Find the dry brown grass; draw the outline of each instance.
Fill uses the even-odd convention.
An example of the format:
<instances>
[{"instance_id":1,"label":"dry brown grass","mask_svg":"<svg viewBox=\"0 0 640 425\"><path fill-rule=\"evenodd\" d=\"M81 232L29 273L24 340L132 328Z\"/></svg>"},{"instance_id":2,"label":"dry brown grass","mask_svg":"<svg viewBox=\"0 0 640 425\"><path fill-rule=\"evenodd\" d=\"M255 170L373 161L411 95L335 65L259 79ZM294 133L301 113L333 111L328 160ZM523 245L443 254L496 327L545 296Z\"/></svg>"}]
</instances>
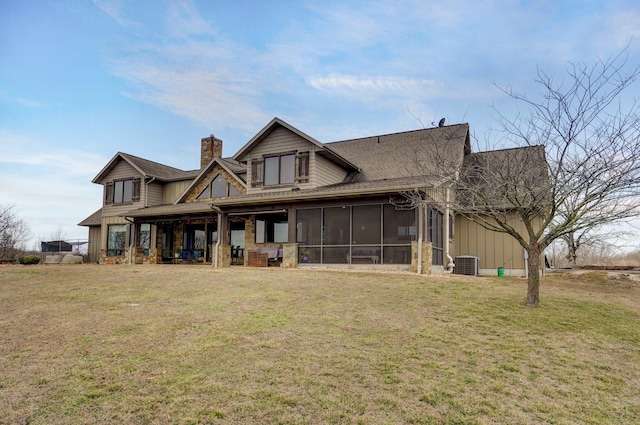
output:
<instances>
[{"instance_id":1,"label":"dry brown grass","mask_svg":"<svg viewBox=\"0 0 640 425\"><path fill-rule=\"evenodd\" d=\"M451 424L458 423L484 424L505 423L609 424L640 423L640 286L636 280L598 275L554 275L543 280L541 309L524 308L525 281L511 278L423 277L407 274L234 268L217 271L205 266L83 266L13 266L0 268L0 424L194 424L217 423Z\"/></svg>"}]
</instances>

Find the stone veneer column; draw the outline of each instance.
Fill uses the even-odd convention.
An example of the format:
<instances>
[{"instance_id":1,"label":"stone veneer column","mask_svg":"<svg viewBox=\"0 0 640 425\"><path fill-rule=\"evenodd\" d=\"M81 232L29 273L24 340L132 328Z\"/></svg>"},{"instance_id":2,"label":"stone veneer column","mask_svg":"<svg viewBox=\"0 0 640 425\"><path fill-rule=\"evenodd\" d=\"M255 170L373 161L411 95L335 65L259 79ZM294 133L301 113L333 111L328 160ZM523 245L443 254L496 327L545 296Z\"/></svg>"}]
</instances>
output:
<instances>
[{"instance_id":1,"label":"stone veneer column","mask_svg":"<svg viewBox=\"0 0 640 425\"><path fill-rule=\"evenodd\" d=\"M281 267L286 268L296 268L298 263L298 246L297 242L292 244L283 244L283 257Z\"/></svg>"},{"instance_id":2,"label":"stone veneer column","mask_svg":"<svg viewBox=\"0 0 640 425\"><path fill-rule=\"evenodd\" d=\"M423 241L422 246L422 274L431 274L432 258L432 247L431 242ZM414 241L412 244L412 261L411 265L413 273L417 273L418 269L418 242Z\"/></svg>"}]
</instances>

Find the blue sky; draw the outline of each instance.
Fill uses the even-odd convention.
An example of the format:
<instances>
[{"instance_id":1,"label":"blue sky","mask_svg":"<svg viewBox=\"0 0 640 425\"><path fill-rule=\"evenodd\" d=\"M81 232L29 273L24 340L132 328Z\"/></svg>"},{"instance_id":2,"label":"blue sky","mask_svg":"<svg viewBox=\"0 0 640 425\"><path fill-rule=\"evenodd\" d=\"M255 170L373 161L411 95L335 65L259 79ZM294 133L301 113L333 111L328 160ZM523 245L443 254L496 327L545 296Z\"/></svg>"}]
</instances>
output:
<instances>
[{"instance_id":1,"label":"blue sky","mask_svg":"<svg viewBox=\"0 0 640 425\"><path fill-rule=\"evenodd\" d=\"M199 142L211 133L224 140L224 156L231 156L276 115L322 142L417 129L445 116L448 123L468 122L481 144L492 122L492 105L506 112L514 107L496 86L510 85L534 98L540 89L533 83L537 67L560 78L569 62L592 63L596 58L614 55L630 42L629 65L640 64L640 5L637 0L545 1L320 1L0 0L0 205L11 205L30 225L34 242L61 229L69 240L87 238L87 229L75 225L101 206L102 189L90 181L118 150L184 169L199 168Z\"/></svg>"}]
</instances>

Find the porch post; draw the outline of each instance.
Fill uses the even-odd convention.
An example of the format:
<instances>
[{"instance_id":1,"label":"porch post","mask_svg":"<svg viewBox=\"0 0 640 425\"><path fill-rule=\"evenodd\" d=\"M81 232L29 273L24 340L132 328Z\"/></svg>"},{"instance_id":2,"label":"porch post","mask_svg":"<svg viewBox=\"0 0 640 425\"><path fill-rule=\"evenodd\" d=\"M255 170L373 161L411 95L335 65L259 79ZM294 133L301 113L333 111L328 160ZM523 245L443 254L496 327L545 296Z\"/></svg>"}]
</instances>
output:
<instances>
[{"instance_id":1,"label":"porch post","mask_svg":"<svg viewBox=\"0 0 640 425\"><path fill-rule=\"evenodd\" d=\"M220 247L222 236L222 213L218 210L217 217L217 239L216 243L214 247L214 253L212 254L214 259L212 263L215 269L219 267L219 259Z\"/></svg>"}]
</instances>

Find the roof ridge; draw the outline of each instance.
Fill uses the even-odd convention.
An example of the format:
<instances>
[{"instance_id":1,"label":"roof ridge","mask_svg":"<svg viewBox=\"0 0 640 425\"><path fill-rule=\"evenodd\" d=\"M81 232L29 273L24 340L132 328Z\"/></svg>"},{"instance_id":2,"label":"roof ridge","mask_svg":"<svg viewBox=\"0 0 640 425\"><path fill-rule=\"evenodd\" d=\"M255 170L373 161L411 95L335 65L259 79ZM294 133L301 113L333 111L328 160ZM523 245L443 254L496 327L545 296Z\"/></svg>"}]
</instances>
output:
<instances>
[{"instance_id":1,"label":"roof ridge","mask_svg":"<svg viewBox=\"0 0 640 425\"><path fill-rule=\"evenodd\" d=\"M524 149L535 148L539 149L545 145L539 144L535 145L523 146L518 146L506 148L497 149L489 150L484 151L472 152L472 154L482 154L489 153L502 152L514 150L520 150Z\"/></svg>"},{"instance_id":2,"label":"roof ridge","mask_svg":"<svg viewBox=\"0 0 640 425\"><path fill-rule=\"evenodd\" d=\"M379 137L386 137L414 133L431 130L438 130L444 128L448 128L459 126L469 126L469 123L460 123L456 124L446 125L442 127L427 127L419 129L409 130L382 134L366 136L349 139L340 140L331 142L326 142L323 144L328 145L347 142L353 142L353 141L369 139Z\"/></svg>"},{"instance_id":3,"label":"roof ridge","mask_svg":"<svg viewBox=\"0 0 640 425\"><path fill-rule=\"evenodd\" d=\"M185 170L172 166L165 164L152 160L131 154L123 152L118 152L118 154L134 159L143 161L157 165L167 168L169 168L182 172L186 172L195 171L193 170Z\"/></svg>"}]
</instances>

